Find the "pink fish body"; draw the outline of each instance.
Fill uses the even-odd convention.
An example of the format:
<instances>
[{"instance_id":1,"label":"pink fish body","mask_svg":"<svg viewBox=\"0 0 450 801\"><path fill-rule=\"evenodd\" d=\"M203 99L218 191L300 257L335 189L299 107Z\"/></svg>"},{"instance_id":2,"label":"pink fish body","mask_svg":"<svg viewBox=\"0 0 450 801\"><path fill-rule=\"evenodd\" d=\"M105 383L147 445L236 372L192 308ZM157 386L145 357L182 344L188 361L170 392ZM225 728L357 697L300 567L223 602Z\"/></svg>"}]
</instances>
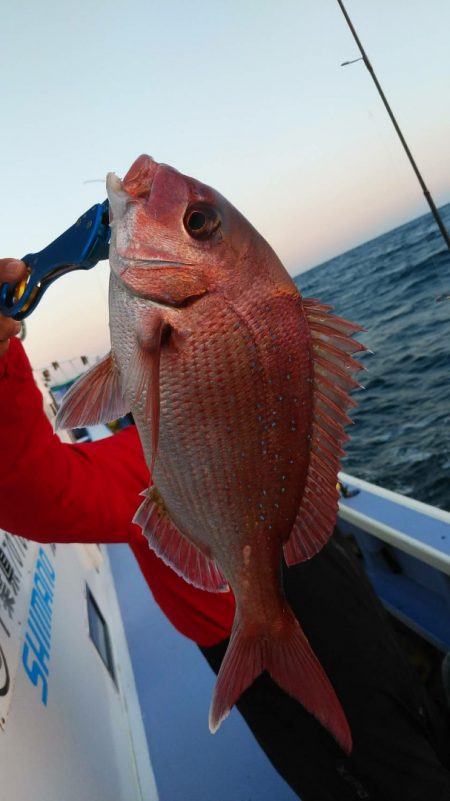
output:
<instances>
[{"instance_id":1,"label":"pink fish body","mask_svg":"<svg viewBox=\"0 0 450 801\"><path fill-rule=\"evenodd\" d=\"M331 685L285 599L281 579L282 557L289 565L313 557L331 536L337 512L337 475L350 389L358 385L351 375L359 366L351 354L364 348L349 337L360 328L332 315L316 301L305 301L270 246L232 205L210 187L141 155L122 181L110 173L107 183L112 219L110 306L111 354L82 378L66 398L59 415L59 425L69 427L112 419L132 410L154 482L135 516L156 553L193 585L212 591L225 591L230 584L236 599L236 615L230 642L217 682L210 711L210 729L215 731L243 691L264 669L326 727L346 751L351 751L351 736L345 715Z\"/></svg>"}]
</instances>

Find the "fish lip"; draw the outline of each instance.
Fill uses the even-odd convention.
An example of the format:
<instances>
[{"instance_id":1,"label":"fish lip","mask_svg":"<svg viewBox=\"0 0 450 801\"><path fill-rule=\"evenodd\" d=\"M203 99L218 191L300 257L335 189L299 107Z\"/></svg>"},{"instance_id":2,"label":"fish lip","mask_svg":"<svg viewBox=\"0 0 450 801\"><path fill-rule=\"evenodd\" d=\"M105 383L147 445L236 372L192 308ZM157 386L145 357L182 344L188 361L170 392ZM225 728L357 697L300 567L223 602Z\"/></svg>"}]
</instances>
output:
<instances>
[{"instance_id":1,"label":"fish lip","mask_svg":"<svg viewBox=\"0 0 450 801\"><path fill-rule=\"evenodd\" d=\"M161 165L156 162L148 155L142 154L132 165L122 180L113 172L108 172L106 178L106 187L110 208L110 220L119 219L123 216L126 206L130 203L138 201L143 196L150 197L153 187L155 177ZM137 172L136 169L131 177L130 173L137 166L135 165L139 165Z\"/></svg>"},{"instance_id":2,"label":"fish lip","mask_svg":"<svg viewBox=\"0 0 450 801\"><path fill-rule=\"evenodd\" d=\"M156 259L141 259L123 259L121 263L126 264L125 270L126 268L135 266L144 268L148 266L151 267L157 266L178 267L192 266L192 264L190 263L179 261L154 258Z\"/></svg>"},{"instance_id":3,"label":"fish lip","mask_svg":"<svg viewBox=\"0 0 450 801\"><path fill-rule=\"evenodd\" d=\"M191 263L182 261L172 260L161 258L127 258L121 255L116 251L114 262L115 273L118 271L118 277L127 270L135 267L138 269L140 268L144 271L148 266L150 269L155 268L167 267L171 268L175 267L179 268L195 266Z\"/></svg>"}]
</instances>

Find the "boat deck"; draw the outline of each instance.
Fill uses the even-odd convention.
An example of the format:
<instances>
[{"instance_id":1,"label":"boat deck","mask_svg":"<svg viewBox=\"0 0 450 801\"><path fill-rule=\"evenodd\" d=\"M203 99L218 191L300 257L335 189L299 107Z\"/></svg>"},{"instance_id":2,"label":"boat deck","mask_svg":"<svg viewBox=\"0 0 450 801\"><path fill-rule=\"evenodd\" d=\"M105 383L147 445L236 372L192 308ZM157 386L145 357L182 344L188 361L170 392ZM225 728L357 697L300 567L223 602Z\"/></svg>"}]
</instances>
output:
<instances>
[{"instance_id":1,"label":"boat deck","mask_svg":"<svg viewBox=\"0 0 450 801\"><path fill-rule=\"evenodd\" d=\"M214 736L208 730L208 710L216 677L197 647L174 629L156 605L128 546L115 545L108 548L109 555L122 614L154 772L161 801L299 801L297 797L275 770L257 744L238 712L234 710Z\"/></svg>"}]
</instances>

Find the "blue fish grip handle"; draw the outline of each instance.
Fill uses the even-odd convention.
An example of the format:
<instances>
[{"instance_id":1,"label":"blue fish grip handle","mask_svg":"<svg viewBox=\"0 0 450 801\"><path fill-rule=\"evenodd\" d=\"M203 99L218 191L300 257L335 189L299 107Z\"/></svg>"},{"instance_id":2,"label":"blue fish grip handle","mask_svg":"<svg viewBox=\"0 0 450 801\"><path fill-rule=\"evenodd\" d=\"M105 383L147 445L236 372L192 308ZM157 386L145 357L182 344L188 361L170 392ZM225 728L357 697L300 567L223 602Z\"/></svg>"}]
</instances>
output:
<instances>
[{"instance_id":1,"label":"blue fish grip handle","mask_svg":"<svg viewBox=\"0 0 450 801\"><path fill-rule=\"evenodd\" d=\"M91 269L100 261L108 258L110 237L109 216L109 204L106 199L103 203L96 204L87 211L68 229L40 252L28 254L22 258L28 268L28 274L22 281L16 284L5 283L0 286L0 314L21 321L33 312L48 287L58 278L66 273L79 269Z\"/></svg>"}]
</instances>

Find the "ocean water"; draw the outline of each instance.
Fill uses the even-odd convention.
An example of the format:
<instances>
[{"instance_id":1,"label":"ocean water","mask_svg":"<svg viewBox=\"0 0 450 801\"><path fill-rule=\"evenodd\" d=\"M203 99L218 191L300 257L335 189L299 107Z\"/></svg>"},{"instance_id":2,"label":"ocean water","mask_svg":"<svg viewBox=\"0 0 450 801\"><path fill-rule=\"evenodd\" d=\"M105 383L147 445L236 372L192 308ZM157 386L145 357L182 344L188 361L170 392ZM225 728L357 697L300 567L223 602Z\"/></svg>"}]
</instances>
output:
<instances>
[{"instance_id":1,"label":"ocean water","mask_svg":"<svg viewBox=\"0 0 450 801\"><path fill-rule=\"evenodd\" d=\"M295 281L304 297L315 297L333 306L336 313L362 325L366 331L357 337L372 351L361 358L366 370L358 375L365 389L354 394L359 405L351 415L355 425L348 427L351 438L346 447L347 455L343 463L345 471L372 482L450 511L450 255L431 215L427 214L298 276ZM446 226L450 231L450 203L440 210ZM448 299L436 300L447 295Z\"/></svg>"}]
</instances>

